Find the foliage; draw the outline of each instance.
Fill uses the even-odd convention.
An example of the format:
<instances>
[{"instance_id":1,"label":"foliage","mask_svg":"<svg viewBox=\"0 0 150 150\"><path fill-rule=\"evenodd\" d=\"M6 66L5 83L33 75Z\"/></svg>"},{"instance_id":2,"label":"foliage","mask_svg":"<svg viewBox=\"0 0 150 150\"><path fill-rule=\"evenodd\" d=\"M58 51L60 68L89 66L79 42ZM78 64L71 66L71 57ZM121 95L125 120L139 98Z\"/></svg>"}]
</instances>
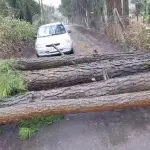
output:
<instances>
[{"instance_id":1,"label":"foliage","mask_svg":"<svg viewBox=\"0 0 150 150\"><path fill-rule=\"evenodd\" d=\"M24 21L16 20L17 19L4 18L0 17L0 52L0 56L5 58L9 58L14 56L18 54L20 52L18 51L23 51L26 47L28 45L33 42L34 42L34 36L35 36L37 31L37 27L35 25L31 25L31 24Z\"/></svg>"},{"instance_id":2,"label":"foliage","mask_svg":"<svg viewBox=\"0 0 150 150\"><path fill-rule=\"evenodd\" d=\"M14 95L18 93L25 92L26 90L26 86L23 78L20 72L17 70L15 68L16 65L15 62L6 60L2 60L1 62L0 60L0 98L3 98L8 97Z\"/></svg>"},{"instance_id":3,"label":"foliage","mask_svg":"<svg viewBox=\"0 0 150 150\"><path fill-rule=\"evenodd\" d=\"M44 117L37 119L35 119L27 121L22 121L20 124L19 135L21 139L21 140L25 140L30 138L37 132L38 132L43 125L50 125L63 119L65 117L63 116L51 116L49 117Z\"/></svg>"},{"instance_id":4,"label":"foliage","mask_svg":"<svg viewBox=\"0 0 150 150\"><path fill-rule=\"evenodd\" d=\"M21 140L23 140L30 139L35 132L39 130L35 128L27 128L23 127L19 129L19 135Z\"/></svg>"},{"instance_id":5,"label":"foliage","mask_svg":"<svg viewBox=\"0 0 150 150\"><path fill-rule=\"evenodd\" d=\"M9 40L10 42L13 41L29 41L33 39L36 33L36 27L24 21L20 21L15 19L3 18L5 19L1 18L0 25L0 40Z\"/></svg>"},{"instance_id":6,"label":"foliage","mask_svg":"<svg viewBox=\"0 0 150 150\"><path fill-rule=\"evenodd\" d=\"M40 7L38 3L33 0L4 0L6 1L0 0L0 3L4 6L2 7L1 8L1 9L3 13L0 14L3 15L4 15L4 11L6 15L6 12L8 16L13 18L26 20L27 21L31 23L32 23L32 18L35 14L39 14L40 12Z\"/></svg>"},{"instance_id":7,"label":"foliage","mask_svg":"<svg viewBox=\"0 0 150 150\"><path fill-rule=\"evenodd\" d=\"M125 40L126 44L132 47L135 47L137 49L148 49L146 50L150 49L150 29L146 29L146 27L140 24L136 25L134 25L136 24L132 25L130 29L129 28L127 32L126 30L125 36Z\"/></svg>"},{"instance_id":8,"label":"foliage","mask_svg":"<svg viewBox=\"0 0 150 150\"><path fill-rule=\"evenodd\" d=\"M131 3L134 4L137 2L144 3L144 0L131 0Z\"/></svg>"},{"instance_id":9,"label":"foliage","mask_svg":"<svg viewBox=\"0 0 150 150\"><path fill-rule=\"evenodd\" d=\"M105 0L62 0L62 4L60 5L59 9L63 14L63 15L67 17L70 21L75 22L76 17L77 18L81 18L79 19L78 19L77 23L83 24L84 23L87 25L85 26L89 26L90 23L89 23L95 16L95 21L99 19L103 14L103 9L104 11L103 7L104 9Z\"/></svg>"},{"instance_id":10,"label":"foliage","mask_svg":"<svg viewBox=\"0 0 150 150\"><path fill-rule=\"evenodd\" d=\"M3 135L3 131L4 130L0 129L0 136Z\"/></svg>"}]
</instances>

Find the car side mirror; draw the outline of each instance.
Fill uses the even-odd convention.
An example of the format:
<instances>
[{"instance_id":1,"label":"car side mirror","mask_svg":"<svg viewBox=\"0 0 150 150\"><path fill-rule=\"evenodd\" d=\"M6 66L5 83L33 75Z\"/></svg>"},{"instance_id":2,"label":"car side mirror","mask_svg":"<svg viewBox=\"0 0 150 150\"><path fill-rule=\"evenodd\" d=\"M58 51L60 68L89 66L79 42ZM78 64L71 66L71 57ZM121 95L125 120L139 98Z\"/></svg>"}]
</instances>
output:
<instances>
[{"instance_id":1,"label":"car side mirror","mask_svg":"<svg viewBox=\"0 0 150 150\"><path fill-rule=\"evenodd\" d=\"M69 33L71 33L71 30L66 31Z\"/></svg>"}]
</instances>

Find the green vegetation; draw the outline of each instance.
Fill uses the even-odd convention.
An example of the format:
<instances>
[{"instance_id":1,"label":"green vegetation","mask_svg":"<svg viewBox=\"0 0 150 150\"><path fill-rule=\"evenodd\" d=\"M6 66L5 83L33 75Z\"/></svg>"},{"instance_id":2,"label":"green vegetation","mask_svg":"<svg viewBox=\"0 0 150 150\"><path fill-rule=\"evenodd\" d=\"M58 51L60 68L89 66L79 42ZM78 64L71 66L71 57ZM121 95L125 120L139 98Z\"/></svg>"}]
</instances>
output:
<instances>
[{"instance_id":1,"label":"green vegetation","mask_svg":"<svg viewBox=\"0 0 150 150\"><path fill-rule=\"evenodd\" d=\"M18 19L27 21L28 22L32 23L32 17L36 14L40 14L40 6L36 1L32 0L7 0L3 1L5 0L0 0L0 8L1 10L0 15L4 15L2 16L6 17L8 16L14 19Z\"/></svg>"},{"instance_id":2,"label":"green vegetation","mask_svg":"<svg viewBox=\"0 0 150 150\"><path fill-rule=\"evenodd\" d=\"M17 70L15 68L16 65L15 62L6 60L2 60L1 62L0 60L0 98L3 98L15 95L19 93L27 91L26 90L26 86L23 78L20 72Z\"/></svg>"},{"instance_id":3,"label":"green vegetation","mask_svg":"<svg viewBox=\"0 0 150 150\"><path fill-rule=\"evenodd\" d=\"M13 42L28 41L33 40L35 35L36 35L37 30L36 26L32 25L31 24L24 21L20 21L15 19L6 18L2 18L1 16L0 21L0 40L1 42L6 40L12 43Z\"/></svg>"},{"instance_id":4,"label":"green vegetation","mask_svg":"<svg viewBox=\"0 0 150 150\"><path fill-rule=\"evenodd\" d=\"M34 134L38 132L43 125L46 126L46 125L50 125L63 119L65 117L63 116L52 116L48 117L44 117L37 119L35 119L27 121L22 121L20 124L19 135L22 141L23 140L30 139Z\"/></svg>"},{"instance_id":5,"label":"green vegetation","mask_svg":"<svg viewBox=\"0 0 150 150\"><path fill-rule=\"evenodd\" d=\"M18 55L20 51L21 52L24 52L26 47L28 46L28 48L30 44L34 43L34 36L36 35L37 31L37 26L31 24L27 22L18 20L17 19L5 18L0 17L0 52L0 56L3 58L12 58Z\"/></svg>"},{"instance_id":6,"label":"green vegetation","mask_svg":"<svg viewBox=\"0 0 150 150\"><path fill-rule=\"evenodd\" d=\"M105 22L104 12L105 0L61 0L62 4L60 5L59 10L61 11L63 15L67 17L71 22L83 25L87 27L93 27L97 29L99 29L101 24Z\"/></svg>"},{"instance_id":7,"label":"green vegetation","mask_svg":"<svg viewBox=\"0 0 150 150\"><path fill-rule=\"evenodd\" d=\"M3 131L4 130L0 129L0 136L3 135Z\"/></svg>"}]
</instances>

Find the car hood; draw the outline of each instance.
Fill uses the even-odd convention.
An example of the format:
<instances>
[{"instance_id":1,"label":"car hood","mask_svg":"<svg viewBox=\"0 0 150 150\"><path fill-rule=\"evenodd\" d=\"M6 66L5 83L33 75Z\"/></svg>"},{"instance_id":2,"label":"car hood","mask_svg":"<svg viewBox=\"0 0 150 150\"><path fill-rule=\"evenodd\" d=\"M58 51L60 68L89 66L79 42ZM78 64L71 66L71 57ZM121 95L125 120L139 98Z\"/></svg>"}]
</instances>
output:
<instances>
[{"instance_id":1,"label":"car hood","mask_svg":"<svg viewBox=\"0 0 150 150\"><path fill-rule=\"evenodd\" d=\"M61 43L65 43L67 39L68 40L71 40L69 35L67 34L62 34L60 35L56 35L44 37L37 38L36 43L37 44L43 45L52 44Z\"/></svg>"}]
</instances>

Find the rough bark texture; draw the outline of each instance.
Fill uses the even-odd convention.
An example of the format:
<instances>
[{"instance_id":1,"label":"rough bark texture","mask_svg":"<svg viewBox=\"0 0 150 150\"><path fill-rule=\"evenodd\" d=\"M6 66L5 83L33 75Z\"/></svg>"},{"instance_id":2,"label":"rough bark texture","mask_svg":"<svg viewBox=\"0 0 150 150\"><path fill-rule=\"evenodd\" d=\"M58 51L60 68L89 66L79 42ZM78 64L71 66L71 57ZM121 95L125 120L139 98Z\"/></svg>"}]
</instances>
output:
<instances>
[{"instance_id":1,"label":"rough bark texture","mask_svg":"<svg viewBox=\"0 0 150 150\"><path fill-rule=\"evenodd\" d=\"M55 88L60 87L71 86L79 84L92 82L94 80L99 81L104 79L104 75L106 74L111 78L122 76L130 75L142 72L146 72L149 71L149 66L145 64L149 63L149 59L142 59L144 60L138 59L134 59L130 60L126 60L110 61L112 62L106 61L102 63L96 63L98 62L87 64L82 64L75 66L71 66L52 69L33 71L26 71L24 72L25 78L28 84L28 88L30 91L43 90Z\"/></svg>"},{"instance_id":2,"label":"rough bark texture","mask_svg":"<svg viewBox=\"0 0 150 150\"><path fill-rule=\"evenodd\" d=\"M119 78L109 79L111 80L101 82L97 82L86 84L79 85L70 87L61 88L45 91L37 91L29 92L24 95L12 98L11 100L4 100L0 102L0 108L11 106L15 105L26 104L30 102L36 102L40 101L46 97L46 98L50 100L69 99L73 99L94 97L98 97L108 95L113 95L126 93L137 92L148 90L150 90L150 73L144 73L146 74L141 74L135 75Z\"/></svg>"},{"instance_id":3,"label":"rough bark texture","mask_svg":"<svg viewBox=\"0 0 150 150\"><path fill-rule=\"evenodd\" d=\"M115 2L114 4L115 0L106 0L107 12L107 14L108 18L113 16L113 12L114 6Z\"/></svg>"},{"instance_id":4,"label":"rough bark texture","mask_svg":"<svg viewBox=\"0 0 150 150\"><path fill-rule=\"evenodd\" d=\"M117 9L120 16L122 16L122 0L115 0L115 6Z\"/></svg>"},{"instance_id":5,"label":"rough bark texture","mask_svg":"<svg viewBox=\"0 0 150 150\"><path fill-rule=\"evenodd\" d=\"M4 124L13 122L17 122L21 120L28 119L37 118L43 116L53 115L60 114L81 113L90 112L103 111L117 109L121 109L133 107L139 107L150 106L150 91L144 91L146 92L130 93L122 94L118 95L97 97L93 98L77 99L54 100L49 100L46 96L42 99L35 102L30 102L26 104L21 104L19 105L2 108L0 110L0 124Z\"/></svg>"},{"instance_id":6,"label":"rough bark texture","mask_svg":"<svg viewBox=\"0 0 150 150\"><path fill-rule=\"evenodd\" d=\"M123 0L123 13L124 19L123 17L124 23L126 26L129 25L129 0Z\"/></svg>"},{"instance_id":7,"label":"rough bark texture","mask_svg":"<svg viewBox=\"0 0 150 150\"><path fill-rule=\"evenodd\" d=\"M132 59L136 58L140 59L150 59L150 53L145 54L143 53L119 53L115 54L107 54L103 55L89 56L73 56L57 57L37 59L33 59L19 60L18 63L18 69L23 70L37 70L51 68L55 68L63 66L67 66L77 64L88 63L100 61L108 60L110 61L118 59L118 60L123 59Z\"/></svg>"}]
</instances>

